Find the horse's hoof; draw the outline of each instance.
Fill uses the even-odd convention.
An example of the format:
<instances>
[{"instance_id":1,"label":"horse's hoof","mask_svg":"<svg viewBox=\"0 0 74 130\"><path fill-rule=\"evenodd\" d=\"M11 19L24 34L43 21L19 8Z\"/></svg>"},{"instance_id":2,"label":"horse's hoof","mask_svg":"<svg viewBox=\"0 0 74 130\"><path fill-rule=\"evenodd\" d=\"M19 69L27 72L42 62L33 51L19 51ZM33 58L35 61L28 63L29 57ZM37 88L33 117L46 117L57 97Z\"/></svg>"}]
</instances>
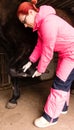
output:
<instances>
[{"instance_id":1,"label":"horse's hoof","mask_svg":"<svg viewBox=\"0 0 74 130\"><path fill-rule=\"evenodd\" d=\"M9 109L12 109L16 107L17 103L14 103L8 102L5 107Z\"/></svg>"}]
</instances>

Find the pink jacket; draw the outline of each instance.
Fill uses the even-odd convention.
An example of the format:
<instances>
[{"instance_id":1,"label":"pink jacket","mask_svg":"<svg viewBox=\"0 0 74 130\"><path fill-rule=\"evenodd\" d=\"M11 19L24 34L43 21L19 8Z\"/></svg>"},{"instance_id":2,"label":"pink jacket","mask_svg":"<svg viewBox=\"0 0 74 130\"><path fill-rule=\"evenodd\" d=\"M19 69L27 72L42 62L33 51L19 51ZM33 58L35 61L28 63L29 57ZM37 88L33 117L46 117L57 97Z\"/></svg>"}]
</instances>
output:
<instances>
[{"instance_id":1,"label":"pink jacket","mask_svg":"<svg viewBox=\"0 0 74 130\"><path fill-rule=\"evenodd\" d=\"M56 15L55 9L50 6L48 6L44 5L40 7L39 12L36 16L33 31L36 31L37 29L38 35L38 39L37 44L34 49L32 53L29 58L33 63L37 61L39 58L39 62L37 67L38 71L42 73L45 72L46 69L48 65L53 57L54 52L58 52L58 55L60 59L63 59L68 58L74 62L74 28L65 21ZM74 65L73 65L71 69L74 67Z\"/></svg>"}]
</instances>

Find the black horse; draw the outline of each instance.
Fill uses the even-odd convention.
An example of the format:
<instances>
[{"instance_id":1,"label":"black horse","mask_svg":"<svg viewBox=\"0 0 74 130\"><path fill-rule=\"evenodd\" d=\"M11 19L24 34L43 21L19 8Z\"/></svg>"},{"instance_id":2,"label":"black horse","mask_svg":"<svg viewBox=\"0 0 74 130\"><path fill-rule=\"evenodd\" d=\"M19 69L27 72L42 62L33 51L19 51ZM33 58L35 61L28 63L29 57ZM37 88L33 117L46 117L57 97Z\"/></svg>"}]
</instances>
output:
<instances>
[{"instance_id":1,"label":"black horse","mask_svg":"<svg viewBox=\"0 0 74 130\"><path fill-rule=\"evenodd\" d=\"M32 51L36 43L37 39L37 35L36 31L34 34L32 31L32 29L28 28L24 28L24 27L19 21L16 15L18 5L25 0L11 0L13 1L8 0L4 1L5 0L0 0L0 44L3 49L4 49L6 54L7 54L8 60L8 72L10 76L13 88L13 93L11 98L6 105L7 108L12 108L16 106L17 102L17 100L20 96L19 79L19 78L26 77L31 77L31 76L36 65L36 64L32 66L29 71L25 74L23 74L22 69L21 69L23 65L27 62L28 58ZM72 25L73 25L73 19L74 19L72 14L74 13L74 1L72 0L61 0L63 1L55 0L38 0L38 2L36 6L38 7L45 4L53 6L56 10L57 14L58 15L63 18L67 21ZM45 76L47 73L47 79L48 77L49 79L48 74L50 73L51 76L50 68L51 67L49 67L47 72L46 71ZM44 75L41 76L43 77L40 77L41 80L44 80ZM55 72L52 69L53 73ZM27 0L29 1L31 0ZM53 62L52 63L53 65ZM49 70L49 73L48 72Z\"/></svg>"}]
</instances>

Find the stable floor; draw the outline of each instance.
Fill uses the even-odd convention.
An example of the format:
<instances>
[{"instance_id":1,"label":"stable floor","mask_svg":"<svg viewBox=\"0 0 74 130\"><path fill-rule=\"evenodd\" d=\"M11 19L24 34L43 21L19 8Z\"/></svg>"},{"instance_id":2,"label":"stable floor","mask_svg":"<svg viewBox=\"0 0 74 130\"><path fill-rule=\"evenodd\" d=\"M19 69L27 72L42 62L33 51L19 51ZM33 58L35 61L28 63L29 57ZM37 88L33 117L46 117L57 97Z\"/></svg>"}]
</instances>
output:
<instances>
[{"instance_id":1,"label":"stable floor","mask_svg":"<svg viewBox=\"0 0 74 130\"><path fill-rule=\"evenodd\" d=\"M6 110L5 105L11 96L12 94L12 89L7 87L8 88L4 88L0 89L0 130L39 130L37 129L43 130L41 129L48 130L74 130L74 93L72 94L71 95L70 100L70 104L68 113L65 115L61 115L57 124L56 125L45 128L38 128L33 125L33 121L41 115L43 111L43 107L45 103L47 97L49 93L52 82L51 79L50 81L46 81L38 82L35 83L35 81L30 83L30 82L24 84L22 83L20 84L21 90L21 96L18 101L16 108L12 109L7 109Z\"/></svg>"}]
</instances>

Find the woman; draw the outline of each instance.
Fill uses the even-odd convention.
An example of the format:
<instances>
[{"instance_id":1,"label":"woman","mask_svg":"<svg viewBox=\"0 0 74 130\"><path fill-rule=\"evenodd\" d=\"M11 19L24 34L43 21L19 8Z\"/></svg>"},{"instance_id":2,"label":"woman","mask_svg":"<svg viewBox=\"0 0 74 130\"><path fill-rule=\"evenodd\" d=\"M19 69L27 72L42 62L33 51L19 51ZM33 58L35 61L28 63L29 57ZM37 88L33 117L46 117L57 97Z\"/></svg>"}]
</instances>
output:
<instances>
[{"instance_id":1,"label":"woman","mask_svg":"<svg viewBox=\"0 0 74 130\"><path fill-rule=\"evenodd\" d=\"M42 128L52 125L56 124L58 120L61 113L66 113L68 109L69 104L69 100L70 88L71 84L74 79L74 28L69 24L61 18L56 15L56 12L54 8L53 7L44 5L42 6L38 9L33 3L28 2L24 2L20 4L17 11L17 15L19 19L24 25L26 27L34 28L33 29L33 31L37 31L38 33L38 38L37 43L32 53L29 58L29 62L25 65L23 66L24 72L34 63L38 61L38 64L36 68L37 69L33 75L32 77L36 77L42 75L40 74L44 73L48 65L53 57L54 52L57 52L58 54L58 62L56 71L56 75L49 95L47 99L46 103L44 107L44 112L42 116L34 121L35 126Z\"/></svg>"}]
</instances>

